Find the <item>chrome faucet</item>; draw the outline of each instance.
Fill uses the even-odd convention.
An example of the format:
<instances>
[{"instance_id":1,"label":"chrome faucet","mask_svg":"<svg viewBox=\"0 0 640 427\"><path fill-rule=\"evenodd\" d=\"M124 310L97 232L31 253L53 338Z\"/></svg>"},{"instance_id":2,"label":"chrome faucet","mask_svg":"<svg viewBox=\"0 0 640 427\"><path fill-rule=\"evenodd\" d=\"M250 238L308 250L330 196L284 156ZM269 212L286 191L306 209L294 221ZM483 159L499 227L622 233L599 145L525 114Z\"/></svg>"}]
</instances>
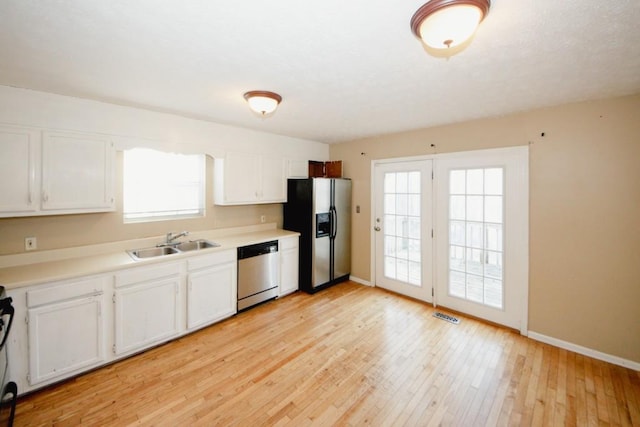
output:
<instances>
[{"instance_id":1,"label":"chrome faucet","mask_svg":"<svg viewBox=\"0 0 640 427\"><path fill-rule=\"evenodd\" d=\"M176 244L172 241L181 237L186 236L190 233L187 231L183 231L179 233L177 233L171 232L167 233L166 238L164 245L169 245Z\"/></svg>"}]
</instances>

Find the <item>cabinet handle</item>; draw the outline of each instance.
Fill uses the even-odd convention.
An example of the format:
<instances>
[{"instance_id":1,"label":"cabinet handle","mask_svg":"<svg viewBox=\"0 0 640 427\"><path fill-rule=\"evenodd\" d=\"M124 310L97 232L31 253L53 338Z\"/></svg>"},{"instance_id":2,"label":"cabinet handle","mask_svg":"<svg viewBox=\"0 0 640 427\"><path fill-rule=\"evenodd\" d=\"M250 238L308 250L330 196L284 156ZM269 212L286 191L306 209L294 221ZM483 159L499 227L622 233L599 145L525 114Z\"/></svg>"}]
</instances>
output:
<instances>
[{"instance_id":1,"label":"cabinet handle","mask_svg":"<svg viewBox=\"0 0 640 427\"><path fill-rule=\"evenodd\" d=\"M43 200L44 202L48 202L48 196L47 192L43 192Z\"/></svg>"}]
</instances>

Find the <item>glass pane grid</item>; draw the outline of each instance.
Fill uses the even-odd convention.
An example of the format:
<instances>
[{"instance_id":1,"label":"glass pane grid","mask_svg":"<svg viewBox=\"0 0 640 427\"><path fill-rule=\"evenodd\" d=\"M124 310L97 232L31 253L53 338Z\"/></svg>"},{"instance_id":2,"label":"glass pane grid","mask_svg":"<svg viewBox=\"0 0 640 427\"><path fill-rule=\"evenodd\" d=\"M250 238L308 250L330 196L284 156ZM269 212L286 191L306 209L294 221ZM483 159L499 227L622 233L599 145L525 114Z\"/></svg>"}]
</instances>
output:
<instances>
[{"instance_id":1,"label":"glass pane grid","mask_svg":"<svg viewBox=\"0 0 640 427\"><path fill-rule=\"evenodd\" d=\"M417 286L421 286L421 220L420 203L421 197L420 178L420 172L413 171L411 172L393 172L385 173L384 186L383 228L384 232L384 273L385 277Z\"/></svg>"},{"instance_id":2,"label":"glass pane grid","mask_svg":"<svg viewBox=\"0 0 640 427\"><path fill-rule=\"evenodd\" d=\"M503 168L498 168L455 170L450 171L449 201L450 205L449 214L449 295L497 308L503 308L503 204Z\"/></svg>"}]
</instances>

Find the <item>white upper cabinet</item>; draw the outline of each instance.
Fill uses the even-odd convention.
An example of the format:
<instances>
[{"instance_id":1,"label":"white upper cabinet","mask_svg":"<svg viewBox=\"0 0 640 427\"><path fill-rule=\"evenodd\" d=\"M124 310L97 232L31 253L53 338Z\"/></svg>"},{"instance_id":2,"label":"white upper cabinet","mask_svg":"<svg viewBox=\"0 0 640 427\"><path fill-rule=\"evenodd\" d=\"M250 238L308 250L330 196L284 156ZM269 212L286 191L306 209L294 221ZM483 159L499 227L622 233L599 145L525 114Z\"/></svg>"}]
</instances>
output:
<instances>
[{"instance_id":1,"label":"white upper cabinet","mask_svg":"<svg viewBox=\"0 0 640 427\"><path fill-rule=\"evenodd\" d=\"M115 151L112 143L108 137L98 135L55 132L44 132L43 137L42 170L42 210L79 211L93 212L98 211L113 210L115 203L113 192L113 167L115 159Z\"/></svg>"},{"instance_id":2,"label":"white upper cabinet","mask_svg":"<svg viewBox=\"0 0 640 427\"><path fill-rule=\"evenodd\" d=\"M38 131L16 127L0 126L0 216L13 216L33 214L39 207L38 201L40 176L39 160L40 150L40 135Z\"/></svg>"},{"instance_id":3,"label":"white upper cabinet","mask_svg":"<svg viewBox=\"0 0 640 427\"><path fill-rule=\"evenodd\" d=\"M8 126L0 126L0 217L10 217L111 211L115 209L114 185L115 171L115 148L108 137L100 135L80 133L44 131Z\"/></svg>"},{"instance_id":4,"label":"white upper cabinet","mask_svg":"<svg viewBox=\"0 0 640 427\"><path fill-rule=\"evenodd\" d=\"M284 158L277 156L261 155L248 153L228 152L224 158L216 159L214 169L214 200L216 205L234 205L268 203L281 203L286 201L286 192L285 163Z\"/></svg>"},{"instance_id":5,"label":"white upper cabinet","mask_svg":"<svg viewBox=\"0 0 640 427\"><path fill-rule=\"evenodd\" d=\"M303 160L289 159L287 162L288 167L287 170L287 178L309 178L309 160Z\"/></svg>"},{"instance_id":6,"label":"white upper cabinet","mask_svg":"<svg viewBox=\"0 0 640 427\"><path fill-rule=\"evenodd\" d=\"M260 196L263 202L286 202L286 178L284 172L284 159L281 157L263 155L261 158Z\"/></svg>"}]
</instances>

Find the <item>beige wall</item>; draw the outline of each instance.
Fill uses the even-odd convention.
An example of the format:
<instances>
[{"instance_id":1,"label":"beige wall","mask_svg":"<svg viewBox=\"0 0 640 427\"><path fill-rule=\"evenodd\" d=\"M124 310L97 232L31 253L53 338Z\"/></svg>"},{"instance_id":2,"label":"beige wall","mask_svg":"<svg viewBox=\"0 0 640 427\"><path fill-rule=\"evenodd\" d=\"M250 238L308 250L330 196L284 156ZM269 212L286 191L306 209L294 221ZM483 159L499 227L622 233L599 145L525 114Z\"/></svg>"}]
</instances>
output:
<instances>
[{"instance_id":1,"label":"beige wall","mask_svg":"<svg viewBox=\"0 0 640 427\"><path fill-rule=\"evenodd\" d=\"M626 97L561 106L493 119L488 119L389 135L337 144L330 147L331 160L343 160L344 175L353 179L353 234L352 275L370 281L371 160L378 159L530 144L530 255L529 330L554 338L640 363L640 95ZM360 214L355 213L355 205L361 205Z\"/></svg>"},{"instance_id":2,"label":"beige wall","mask_svg":"<svg viewBox=\"0 0 640 427\"><path fill-rule=\"evenodd\" d=\"M14 254L24 252L24 238L28 236L37 236L38 250L56 249L163 235L171 231L196 231L259 224L261 215L266 215L266 222L282 225L282 204L274 204L235 206L213 206L212 178L213 159L207 155L207 172L206 217L200 218L170 221L124 224L122 210L122 152L118 152L117 191L116 197L117 207L115 212L106 213L17 218L0 218L0 255Z\"/></svg>"}]
</instances>

